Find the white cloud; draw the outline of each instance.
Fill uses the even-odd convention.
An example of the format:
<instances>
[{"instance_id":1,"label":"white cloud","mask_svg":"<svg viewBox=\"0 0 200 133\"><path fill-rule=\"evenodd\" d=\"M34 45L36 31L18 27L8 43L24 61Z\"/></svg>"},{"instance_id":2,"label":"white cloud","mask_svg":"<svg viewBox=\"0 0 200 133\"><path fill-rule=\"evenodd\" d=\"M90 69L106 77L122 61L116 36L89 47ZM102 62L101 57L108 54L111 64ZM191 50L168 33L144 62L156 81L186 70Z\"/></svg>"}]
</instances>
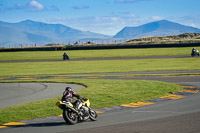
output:
<instances>
[{"instance_id":1,"label":"white cloud","mask_svg":"<svg viewBox=\"0 0 200 133\"><path fill-rule=\"evenodd\" d=\"M116 17L111 17L110 19L113 21L117 21L120 20Z\"/></svg>"},{"instance_id":2,"label":"white cloud","mask_svg":"<svg viewBox=\"0 0 200 133\"><path fill-rule=\"evenodd\" d=\"M196 27L196 25L192 23L191 22L190 26L195 27Z\"/></svg>"},{"instance_id":3,"label":"white cloud","mask_svg":"<svg viewBox=\"0 0 200 133\"><path fill-rule=\"evenodd\" d=\"M108 35L114 35L126 26L131 26L136 25L137 27L137 23L139 18L134 15L130 13L126 13L126 14L121 15L116 14L108 16L97 16L79 17L58 17L46 20L41 20L42 22L53 23L58 23L63 24L70 27L86 31L88 31L105 34Z\"/></svg>"},{"instance_id":4,"label":"white cloud","mask_svg":"<svg viewBox=\"0 0 200 133\"><path fill-rule=\"evenodd\" d=\"M152 16L152 19L155 20L162 20L163 18L164 17L156 16Z\"/></svg>"},{"instance_id":5,"label":"white cloud","mask_svg":"<svg viewBox=\"0 0 200 133\"><path fill-rule=\"evenodd\" d=\"M43 11L59 11L59 7L58 9L57 7L53 5L49 7L47 7L41 3L39 3L39 2L35 0L32 0L27 3L23 4L20 3L16 4L15 5L11 7L7 7L6 10L22 10L34 12Z\"/></svg>"},{"instance_id":6,"label":"white cloud","mask_svg":"<svg viewBox=\"0 0 200 133\"><path fill-rule=\"evenodd\" d=\"M29 10L34 11L40 11L45 9L44 5L40 3L35 0L32 0L29 4Z\"/></svg>"}]
</instances>

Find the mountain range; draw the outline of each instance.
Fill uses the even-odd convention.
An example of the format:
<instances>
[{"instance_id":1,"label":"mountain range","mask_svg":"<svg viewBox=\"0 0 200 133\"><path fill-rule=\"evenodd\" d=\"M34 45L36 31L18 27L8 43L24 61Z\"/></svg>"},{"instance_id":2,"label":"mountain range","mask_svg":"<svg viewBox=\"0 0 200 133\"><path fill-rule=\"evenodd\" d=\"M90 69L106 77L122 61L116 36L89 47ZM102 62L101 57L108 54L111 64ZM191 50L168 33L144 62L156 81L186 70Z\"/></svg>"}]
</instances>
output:
<instances>
[{"instance_id":1,"label":"mountain range","mask_svg":"<svg viewBox=\"0 0 200 133\"><path fill-rule=\"evenodd\" d=\"M0 47L16 47L20 45L20 44L24 46L29 45L33 45L37 44L37 46L43 46L46 44L52 43L59 44L67 44L70 42L82 40L87 41L94 40L98 40L127 39L131 39L143 37L165 36L172 35L176 35L184 33L200 33L200 29L188 26L186 26L166 20L157 21L145 24L140 26L134 27L126 27L124 28L115 35L113 37L111 36L95 33L87 31L83 31L76 29L60 24L49 24L30 20L26 20L21 22L16 23L12 23L4 22L0 21Z\"/></svg>"},{"instance_id":2,"label":"mountain range","mask_svg":"<svg viewBox=\"0 0 200 133\"><path fill-rule=\"evenodd\" d=\"M76 29L71 28L60 24L49 24L40 22L36 22L31 20L26 20L18 23L9 23L0 21L0 46L4 45L4 47L12 46L14 45L18 46L19 44L24 45L30 45L30 44L34 45L36 44L41 46L49 43L62 44L68 44L70 40L71 41L85 40L89 39L93 40L98 39L106 39L111 37L106 35L91 32L87 31L83 31Z\"/></svg>"},{"instance_id":3,"label":"mountain range","mask_svg":"<svg viewBox=\"0 0 200 133\"><path fill-rule=\"evenodd\" d=\"M157 21L145 24L140 26L134 27L126 27L124 28L113 37L114 38L132 39L136 38L145 37L165 36L173 35L177 35L185 33L200 33L200 29L188 26L186 26L173 22L166 20L159 20L161 21Z\"/></svg>"}]
</instances>

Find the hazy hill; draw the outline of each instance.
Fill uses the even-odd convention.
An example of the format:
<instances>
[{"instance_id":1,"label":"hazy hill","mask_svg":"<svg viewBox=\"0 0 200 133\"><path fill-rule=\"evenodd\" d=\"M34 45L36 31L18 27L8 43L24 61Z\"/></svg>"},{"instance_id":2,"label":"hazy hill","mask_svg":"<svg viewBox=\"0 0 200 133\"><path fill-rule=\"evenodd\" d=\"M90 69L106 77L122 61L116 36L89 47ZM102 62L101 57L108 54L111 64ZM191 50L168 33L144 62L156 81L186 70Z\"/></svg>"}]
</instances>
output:
<instances>
[{"instance_id":1,"label":"hazy hill","mask_svg":"<svg viewBox=\"0 0 200 133\"><path fill-rule=\"evenodd\" d=\"M86 31L83 31L75 29L59 24L49 24L28 20L17 23L13 23L1 22L0 20L0 45L9 46L17 45L21 44L25 45L30 44L44 45L48 43L67 43L70 41L74 41L81 40L87 38L94 38L103 39L110 38L110 36L94 33Z\"/></svg>"},{"instance_id":2,"label":"hazy hill","mask_svg":"<svg viewBox=\"0 0 200 133\"><path fill-rule=\"evenodd\" d=\"M126 27L124 28L113 37L116 38L123 38L130 39L144 37L150 37L161 36L176 35L184 33L200 33L200 29L188 26L186 26L176 23L165 20L160 20L162 21L157 21L149 23L136 27Z\"/></svg>"},{"instance_id":3,"label":"hazy hill","mask_svg":"<svg viewBox=\"0 0 200 133\"><path fill-rule=\"evenodd\" d=\"M50 43L50 44L54 43L59 44L68 44L68 42L76 41L80 40L85 41L92 41L96 40L101 43L101 40L108 42L113 42L114 38L116 40L115 41L121 38L122 39L133 39L143 37L167 36L172 35L176 35L184 33L200 33L200 29L194 28L195 27L186 26L176 23L165 20L157 21L149 23L136 27L126 27L116 34L113 38L109 36L90 32L88 31L83 31L59 24L50 24L32 21L31 20L27 20L17 23L9 23L0 21L0 47L11 47L20 46L21 43L24 46L29 45L33 45L37 44L38 47L38 45L43 46Z\"/></svg>"},{"instance_id":4,"label":"hazy hill","mask_svg":"<svg viewBox=\"0 0 200 133\"><path fill-rule=\"evenodd\" d=\"M165 43L163 44L179 43L191 43L200 42L200 33L183 33L185 34L175 35L168 36L156 37L145 37L134 39L129 40L129 41L123 43L134 44L160 44Z\"/></svg>"}]
</instances>

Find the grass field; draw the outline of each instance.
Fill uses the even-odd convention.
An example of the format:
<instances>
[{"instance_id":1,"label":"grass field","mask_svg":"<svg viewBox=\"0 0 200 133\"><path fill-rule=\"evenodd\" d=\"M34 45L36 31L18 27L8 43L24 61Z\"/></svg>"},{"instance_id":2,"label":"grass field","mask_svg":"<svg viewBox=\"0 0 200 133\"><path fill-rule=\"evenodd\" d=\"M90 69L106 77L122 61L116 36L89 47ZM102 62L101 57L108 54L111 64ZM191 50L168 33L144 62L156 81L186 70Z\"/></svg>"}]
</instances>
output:
<instances>
[{"instance_id":1,"label":"grass field","mask_svg":"<svg viewBox=\"0 0 200 133\"><path fill-rule=\"evenodd\" d=\"M46 75L54 75L76 74L91 73L114 72L126 72L149 71L179 70L199 70L200 58L175 58L173 59L152 59L130 60L113 60L105 61L107 60L95 61L79 61L69 62L65 61L61 62L40 62L18 63L0 63L0 79L4 77L38 77ZM125 104L125 103L141 101L151 99L181 90L181 87L177 85L168 83L152 81L117 80L91 79L67 79L57 78L59 79L27 80L8 80L10 81L0 80L0 82L52 82L73 83L84 84L87 88L79 92L82 95L90 99L93 108L100 108L117 105ZM0 124L12 121L17 121L25 119L30 119L60 114L61 110L55 106L56 101L60 99L60 97L50 98L45 100L2 109L0 109ZM106 57L119 57L142 56L178 55L189 55L192 48L172 48L128 49L106 50L97 50L75 51L67 51L71 58L83 58ZM50 51L46 52L0 52L0 60L19 60L42 59L62 59L62 55L64 51ZM118 92L122 92L119 95Z\"/></svg>"},{"instance_id":2,"label":"grass field","mask_svg":"<svg viewBox=\"0 0 200 133\"><path fill-rule=\"evenodd\" d=\"M63 51L38 51L26 52L28 51L22 52L0 52L0 61L5 60L24 60L50 59L62 59L62 56L65 51L68 55L69 55L71 59L76 58L89 58L108 57L120 57L147 56L151 56L170 55L190 55L192 48L193 47L183 47L179 48L158 48L138 49L121 49L101 50L83 50ZM200 49L200 47L195 47L198 49Z\"/></svg>"},{"instance_id":3,"label":"grass field","mask_svg":"<svg viewBox=\"0 0 200 133\"><path fill-rule=\"evenodd\" d=\"M174 92L181 90L180 86L173 84L155 81L145 81L123 80L114 80L92 79L58 79L50 80L33 80L30 82L34 82L38 81L43 82L66 82L83 84L87 86L87 88L78 92L81 95L90 99L92 108L100 108L123 104L124 103L128 103L147 100L162 96ZM61 110L54 104L62 97L57 97L35 102L29 103L21 105L0 109L0 124L13 121L18 121L26 119L31 119L45 117L49 116L62 114L62 110Z\"/></svg>"},{"instance_id":4,"label":"grass field","mask_svg":"<svg viewBox=\"0 0 200 133\"><path fill-rule=\"evenodd\" d=\"M18 63L1 63L0 66L0 77L7 77L20 76L41 75L61 74L90 73L112 72L127 72L148 71L154 71L175 70L192 70L199 69L200 59L198 58L179 58L175 59L154 59L132 60L119 60L105 61L107 60L101 61L88 61L66 62L40 62Z\"/></svg>"}]
</instances>

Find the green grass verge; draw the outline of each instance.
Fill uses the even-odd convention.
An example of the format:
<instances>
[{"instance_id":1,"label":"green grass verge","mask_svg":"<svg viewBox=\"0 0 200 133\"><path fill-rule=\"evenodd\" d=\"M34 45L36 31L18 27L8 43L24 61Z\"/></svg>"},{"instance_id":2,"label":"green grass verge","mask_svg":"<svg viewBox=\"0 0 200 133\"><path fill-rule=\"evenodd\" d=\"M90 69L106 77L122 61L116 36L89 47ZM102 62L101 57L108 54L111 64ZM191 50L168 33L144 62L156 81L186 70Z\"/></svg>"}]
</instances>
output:
<instances>
[{"instance_id":1,"label":"green grass verge","mask_svg":"<svg viewBox=\"0 0 200 133\"><path fill-rule=\"evenodd\" d=\"M182 87L175 84L168 83L155 81L149 81L141 80L143 81L125 80L115 80L93 79L57 79L52 80L33 80L30 82L63 82L76 83L83 84L87 86L87 88L78 92L81 95L90 99L92 108L96 108L111 107L111 106L125 104L123 103L128 103L142 101L156 98L161 96L166 95L172 92L176 92L182 89ZM16 106L0 109L0 124L9 122L16 121L38 118L61 114L63 112L54 104L62 97L57 97L39 101Z\"/></svg>"},{"instance_id":2,"label":"green grass verge","mask_svg":"<svg viewBox=\"0 0 200 133\"><path fill-rule=\"evenodd\" d=\"M43 62L21 63L1 63L0 68L0 77L33 76L53 75L93 73L110 72L125 72L148 71L178 70L194 70L199 68L200 58L180 58L178 59L165 59L131 60L96 61L60 62ZM146 100L166 95L170 92L180 91L181 87L176 85L162 82L150 81L117 80L89 79L59 79L50 80L27 80L30 82L68 82L83 84L89 87L78 93L90 99L93 108L102 108L121 104ZM61 110L55 106L56 101L58 101L61 97L57 97L40 101L16 106L3 109L0 110L0 124L13 121L18 121L26 119L31 119L55 115L61 114ZM183 55L190 54L191 48L153 48L149 49L135 49L99 50L67 51L71 58L83 58L106 57L118 57L141 56L149 56L172 55ZM36 52L0 52L0 60L19 60L42 59L62 59L62 55L64 51L59 51L43 52L40 51ZM24 81L14 81L17 82L26 82ZM3 81L6 82L14 82L12 81Z\"/></svg>"},{"instance_id":3,"label":"green grass verge","mask_svg":"<svg viewBox=\"0 0 200 133\"><path fill-rule=\"evenodd\" d=\"M149 71L156 71L177 70L199 70L200 58L176 58L174 59L154 59L132 60L114 60L110 61L106 60L102 61L87 61L65 62L40 62L18 63L1 63L0 68L0 77L30 75L42 75L63 74L92 73L113 72L128 72Z\"/></svg>"},{"instance_id":4,"label":"green grass verge","mask_svg":"<svg viewBox=\"0 0 200 133\"><path fill-rule=\"evenodd\" d=\"M137 49L121 49L101 50L83 50L63 51L36 51L12 52L0 52L0 61L5 60L27 60L48 59L62 59L62 56L64 52L67 52L71 59L74 58L89 58L108 57L125 57L144 56L152 56L171 55L190 55L192 47L183 47L179 48L149 48L143 49L145 48ZM195 47L198 49L200 49L200 47Z\"/></svg>"}]
</instances>

